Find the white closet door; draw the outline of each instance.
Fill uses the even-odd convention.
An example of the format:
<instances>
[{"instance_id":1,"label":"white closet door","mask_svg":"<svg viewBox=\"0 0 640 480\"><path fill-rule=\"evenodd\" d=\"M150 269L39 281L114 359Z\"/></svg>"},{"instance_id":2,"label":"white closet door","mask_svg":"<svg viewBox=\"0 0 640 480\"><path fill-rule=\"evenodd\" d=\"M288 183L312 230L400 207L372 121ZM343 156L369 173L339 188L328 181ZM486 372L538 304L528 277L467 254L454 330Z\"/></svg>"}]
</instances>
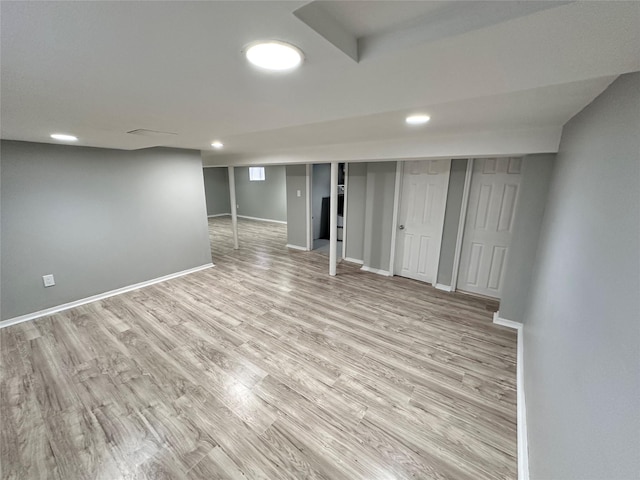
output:
<instances>
[{"instance_id":1,"label":"white closet door","mask_svg":"<svg viewBox=\"0 0 640 480\"><path fill-rule=\"evenodd\" d=\"M518 201L521 178L522 158L490 158L474 160L474 166L461 254L457 289L500 299L503 284L503 278L511 240L514 217Z\"/></svg>"},{"instance_id":2,"label":"white closet door","mask_svg":"<svg viewBox=\"0 0 640 480\"><path fill-rule=\"evenodd\" d=\"M402 276L430 283L435 283L439 259L451 161L445 160L405 161L401 192L401 198L398 219L398 228L395 267L395 273Z\"/></svg>"}]
</instances>

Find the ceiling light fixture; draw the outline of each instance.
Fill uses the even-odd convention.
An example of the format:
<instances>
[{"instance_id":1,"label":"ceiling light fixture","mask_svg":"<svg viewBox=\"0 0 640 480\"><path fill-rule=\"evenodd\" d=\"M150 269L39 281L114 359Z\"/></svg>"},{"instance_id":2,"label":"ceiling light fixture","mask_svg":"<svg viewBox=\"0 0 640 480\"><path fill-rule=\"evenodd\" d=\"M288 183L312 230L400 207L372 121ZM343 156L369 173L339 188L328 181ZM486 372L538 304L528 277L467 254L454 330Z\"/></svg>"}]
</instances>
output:
<instances>
[{"instance_id":1,"label":"ceiling light fixture","mask_svg":"<svg viewBox=\"0 0 640 480\"><path fill-rule=\"evenodd\" d=\"M78 138L72 135L55 133L57 134L51 134L50 137L56 140L65 141L76 141L79 139Z\"/></svg>"},{"instance_id":2,"label":"ceiling light fixture","mask_svg":"<svg viewBox=\"0 0 640 480\"><path fill-rule=\"evenodd\" d=\"M291 70L299 66L303 60L303 54L300 49L291 44L279 41L272 40L270 41L263 41L254 43L248 46L245 50L245 54L248 61L255 66L268 70L275 71L286 71Z\"/></svg>"},{"instance_id":3,"label":"ceiling light fixture","mask_svg":"<svg viewBox=\"0 0 640 480\"><path fill-rule=\"evenodd\" d=\"M414 115L408 116L406 119L406 123L410 125L421 125L426 123L429 122L430 118L428 115L422 114L416 114Z\"/></svg>"},{"instance_id":4,"label":"ceiling light fixture","mask_svg":"<svg viewBox=\"0 0 640 480\"><path fill-rule=\"evenodd\" d=\"M219 141L215 141L211 143L211 146L216 149L222 149L224 145L223 144L223 143Z\"/></svg>"}]
</instances>

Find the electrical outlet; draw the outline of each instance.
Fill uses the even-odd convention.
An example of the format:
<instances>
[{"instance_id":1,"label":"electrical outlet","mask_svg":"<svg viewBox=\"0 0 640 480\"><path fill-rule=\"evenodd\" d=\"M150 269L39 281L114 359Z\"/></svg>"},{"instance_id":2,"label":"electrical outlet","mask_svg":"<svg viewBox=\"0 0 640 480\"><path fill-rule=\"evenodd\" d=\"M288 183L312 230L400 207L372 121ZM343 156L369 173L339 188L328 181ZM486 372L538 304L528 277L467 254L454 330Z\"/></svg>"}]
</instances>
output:
<instances>
[{"instance_id":1,"label":"electrical outlet","mask_svg":"<svg viewBox=\"0 0 640 480\"><path fill-rule=\"evenodd\" d=\"M301 197L301 190L297 190L297 197Z\"/></svg>"},{"instance_id":2,"label":"electrical outlet","mask_svg":"<svg viewBox=\"0 0 640 480\"><path fill-rule=\"evenodd\" d=\"M45 287L50 287L55 285L55 281L54 276L53 274L43 275L43 282Z\"/></svg>"}]
</instances>

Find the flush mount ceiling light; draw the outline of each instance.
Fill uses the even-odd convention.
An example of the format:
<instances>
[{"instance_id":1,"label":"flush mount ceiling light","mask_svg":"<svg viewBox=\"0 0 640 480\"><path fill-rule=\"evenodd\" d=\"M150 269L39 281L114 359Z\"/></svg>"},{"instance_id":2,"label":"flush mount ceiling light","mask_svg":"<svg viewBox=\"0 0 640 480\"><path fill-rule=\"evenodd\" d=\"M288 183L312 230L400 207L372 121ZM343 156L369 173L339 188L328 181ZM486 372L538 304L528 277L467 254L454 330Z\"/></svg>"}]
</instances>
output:
<instances>
[{"instance_id":1,"label":"flush mount ceiling light","mask_svg":"<svg viewBox=\"0 0 640 480\"><path fill-rule=\"evenodd\" d=\"M55 133L56 134L51 134L50 137L56 140L65 141L76 141L79 139L78 138L72 135Z\"/></svg>"},{"instance_id":2,"label":"flush mount ceiling light","mask_svg":"<svg viewBox=\"0 0 640 480\"><path fill-rule=\"evenodd\" d=\"M302 51L293 45L279 41L272 40L270 41L263 41L254 43L248 46L245 50L246 57L250 63L260 68L272 71L285 71L292 70L299 66L303 60L303 56Z\"/></svg>"},{"instance_id":3,"label":"flush mount ceiling light","mask_svg":"<svg viewBox=\"0 0 640 480\"><path fill-rule=\"evenodd\" d=\"M423 114L417 114L409 116L406 119L406 123L410 125L421 125L426 123L430 121L430 116Z\"/></svg>"},{"instance_id":4,"label":"flush mount ceiling light","mask_svg":"<svg viewBox=\"0 0 640 480\"><path fill-rule=\"evenodd\" d=\"M215 141L211 143L211 146L216 149L222 149L224 145L223 144L223 143L219 141Z\"/></svg>"}]
</instances>

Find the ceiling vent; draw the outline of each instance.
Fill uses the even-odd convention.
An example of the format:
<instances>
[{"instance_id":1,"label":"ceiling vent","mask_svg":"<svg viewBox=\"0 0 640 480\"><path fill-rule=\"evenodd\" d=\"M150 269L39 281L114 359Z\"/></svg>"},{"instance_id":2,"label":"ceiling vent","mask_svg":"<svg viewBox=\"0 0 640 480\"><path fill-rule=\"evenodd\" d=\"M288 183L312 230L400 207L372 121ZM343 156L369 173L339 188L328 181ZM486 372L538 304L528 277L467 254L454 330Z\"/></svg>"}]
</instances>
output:
<instances>
[{"instance_id":1,"label":"ceiling vent","mask_svg":"<svg viewBox=\"0 0 640 480\"><path fill-rule=\"evenodd\" d=\"M159 131L144 129L136 129L126 132L129 134L150 137L158 137L173 136L177 135L176 133Z\"/></svg>"}]
</instances>

